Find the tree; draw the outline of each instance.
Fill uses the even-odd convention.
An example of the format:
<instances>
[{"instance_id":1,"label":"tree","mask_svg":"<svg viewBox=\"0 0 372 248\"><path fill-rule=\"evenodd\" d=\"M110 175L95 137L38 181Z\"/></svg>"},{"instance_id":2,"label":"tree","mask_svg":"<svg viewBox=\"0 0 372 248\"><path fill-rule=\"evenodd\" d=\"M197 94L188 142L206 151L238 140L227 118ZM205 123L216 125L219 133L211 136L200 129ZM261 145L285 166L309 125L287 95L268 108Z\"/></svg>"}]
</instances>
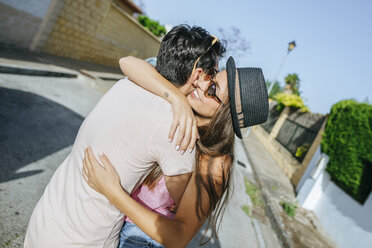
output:
<instances>
[{"instance_id":1,"label":"tree","mask_svg":"<svg viewBox=\"0 0 372 248\"><path fill-rule=\"evenodd\" d=\"M295 73L293 74L288 74L285 79L286 87L286 91L290 91L287 93L289 93L300 96L301 92L299 91L300 85L300 80L297 74Z\"/></svg>"},{"instance_id":2,"label":"tree","mask_svg":"<svg viewBox=\"0 0 372 248\"><path fill-rule=\"evenodd\" d=\"M281 87L279 81L275 81L274 85L269 94L269 98L274 99L274 97L275 95L284 91L283 87ZM266 81L266 86L268 90L269 88L272 83L271 81Z\"/></svg>"},{"instance_id":3,"label":"tree","mask_svg":"<svg viewBox=\"0 0 372 248\"><path fill-rule=\"evenodd\" d=\"M239 28L233 26L229 28L221 28L223 27L218 28L219 35L218 36L219 39L226 42L226 53L224 61L225 60L226 61L229 56L233 56L236 62L237 61L243 57L250 51L251 47L250 42L248 42L245 38L241 36L241 32Z\"/></svg>"}]
</instances>

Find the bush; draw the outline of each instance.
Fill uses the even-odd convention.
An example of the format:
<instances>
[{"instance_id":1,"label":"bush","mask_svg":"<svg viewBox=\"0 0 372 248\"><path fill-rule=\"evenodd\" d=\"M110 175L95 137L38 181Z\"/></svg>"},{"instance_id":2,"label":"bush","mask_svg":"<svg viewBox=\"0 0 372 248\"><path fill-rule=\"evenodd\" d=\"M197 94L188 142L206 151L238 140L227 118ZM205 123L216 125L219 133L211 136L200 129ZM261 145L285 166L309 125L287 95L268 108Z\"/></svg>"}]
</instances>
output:
<instances>
[{"instance_id":1,"label":"bush","mask_svg":"<svg viewBox=\"0 0 372 248\"><path fill-rule=\"evenodd\" d=\"M310 147L310 144L306 142L307 143L305 143L302 145L298 147L297 148L295 155L296 158L301 159L304 157Z\"/></svg>"},{"instance_id":2,"label":"bush","mask_svg":"<svg viewBox=\"0 0 372 248\"><path fill-rule=\"evenodd\" d=\"M301 97L297 95L284 93L279 93L275 95L274 98L278 103L278 110L280 111L285 107L283 106L287 106L295 108L299 108L301 111L302 112L310 112L310 111L307 106L305 106Z\"/></svg>"},{"instance_id":3,"label":"bush","mask_svg":"<svg viewBox=\"0 0 372 248\"><path fill-rule=\"evenodd\" d=\"M166 30L164 26L159 24L159 22L151 19L148 17L144 15L139 15L138 18L139 23L141 24L156 36L159 37L166 34Z\"/></svg>"},{"instance_id":4,"label":"bush","mask_svg":"<svg viewBox=\"0 0 372 248\"><path fill-rule=\"evenodd\" d=\"M326 169L330 174L332 179L336 184L360 203L364 203L372 189L372 105L365 103L359 103L353 100L344 100L333 105L331 111L326 127L321 144L322 152L326 153L329 157L329 162Z\"/></svg>"}]
</instances>

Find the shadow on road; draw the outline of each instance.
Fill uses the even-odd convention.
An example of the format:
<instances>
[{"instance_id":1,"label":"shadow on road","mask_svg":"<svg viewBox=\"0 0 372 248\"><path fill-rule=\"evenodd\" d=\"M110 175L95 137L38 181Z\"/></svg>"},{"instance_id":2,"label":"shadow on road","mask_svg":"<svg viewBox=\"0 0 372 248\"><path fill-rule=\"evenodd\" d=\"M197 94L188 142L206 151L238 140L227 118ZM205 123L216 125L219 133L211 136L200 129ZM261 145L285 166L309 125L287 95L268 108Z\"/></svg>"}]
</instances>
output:
<instances>
[{"instance_id":1,"label":"shadow on road","mask_svg":"<svg viewBox=\"0 0 372 248\"><path fill-rule=\"evenodd\" d=\"M43 170L35 170L23 172L16 171L29 164L70 145L73 143L79 128L84 118L63 106L45 98L32 93L0 87L0 171L0 183L40 173Z\"/></svg>"}]
</instances>

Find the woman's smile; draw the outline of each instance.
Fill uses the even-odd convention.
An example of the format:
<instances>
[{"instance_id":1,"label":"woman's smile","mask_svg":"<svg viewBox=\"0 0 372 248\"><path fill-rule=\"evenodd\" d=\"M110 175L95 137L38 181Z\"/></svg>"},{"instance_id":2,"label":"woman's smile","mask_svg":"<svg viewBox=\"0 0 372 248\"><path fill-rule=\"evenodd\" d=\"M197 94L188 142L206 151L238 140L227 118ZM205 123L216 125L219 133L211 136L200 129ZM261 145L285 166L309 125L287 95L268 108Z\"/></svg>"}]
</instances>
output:
<instances>
[{"instance_id":1,"label":"woman's smile","mask_svg":"<svg viewBox=\"0 0 372 248\"><path fill-rule=\"evenodd\" d=\"M201 100L198 92L198 91L197 87L191 94L191 97L195 99L200 101Z\"/></svg>"}]
</instances>

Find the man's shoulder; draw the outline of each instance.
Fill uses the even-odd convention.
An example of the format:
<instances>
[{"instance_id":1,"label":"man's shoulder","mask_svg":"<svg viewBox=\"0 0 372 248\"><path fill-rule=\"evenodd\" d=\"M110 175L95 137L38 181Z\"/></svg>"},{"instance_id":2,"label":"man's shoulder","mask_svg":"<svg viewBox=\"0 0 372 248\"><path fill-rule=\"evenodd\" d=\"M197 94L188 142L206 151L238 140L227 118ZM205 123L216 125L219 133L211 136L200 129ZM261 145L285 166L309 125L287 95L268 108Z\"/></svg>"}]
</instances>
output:
<instances>
[{"instance_id":1,"label":"man's shoulder","mask_svg":"<svg viewBox=\"0 0 372 248\"><path fill-rule=\"evenodd\" d=\"M155 116L156 119L160 121L171 122L172 120L172 108L169 102L162 98L139 86L127 78L118 81L117 83L120 88L121 86L127 97L129 96L132 100L130 105L134 108L138 107L142 109L142 113L137 113L140 115L144 115Z\"/></svg>"},{"instance_id":2,"label":"man's shoulder","mask_svg":"<svg viewBox=\"0 0 372 248\"><path fill-rule=\"evenodd\" d=\"M132 81L126 77L116 82L110 90L105 94L104 98L108 101L112 102L113 101L122 103L133 108L142 108L142 111L151 112L155 112L164 113L164 115L168 115L172 110L171 105L164 99L139 86Z\"/></svg>"},{"instance_id":3,"label":"man's shoulder","mask_svg":"<svg viewBox=\"0 0 372 248\"><path fill-rule=\"evenodd\" d=\"M166 100L147 90L138 85L129 79L128 78L124 78L124 79L119 80L115 85L121 88L125 88L126 92L129 94L133 94L133 93L139 96L144 97L151 99L154 99L154 101L167 105L170 105Z\"/></svg>"},{"instance_id":4,"label":"man's shoulder","mask_svg":"<svg viewBox=\"0 0 372 248\"><path fill-rule=\"evenodd\" d=\"M125 89L125 92L132 91L139 91L139 92L143 90L140 86L137 85L132 81L126 77L122 79L121 79L114 84L110 91L116 91L120 90Z\"/></svg>"}]
</instances>

